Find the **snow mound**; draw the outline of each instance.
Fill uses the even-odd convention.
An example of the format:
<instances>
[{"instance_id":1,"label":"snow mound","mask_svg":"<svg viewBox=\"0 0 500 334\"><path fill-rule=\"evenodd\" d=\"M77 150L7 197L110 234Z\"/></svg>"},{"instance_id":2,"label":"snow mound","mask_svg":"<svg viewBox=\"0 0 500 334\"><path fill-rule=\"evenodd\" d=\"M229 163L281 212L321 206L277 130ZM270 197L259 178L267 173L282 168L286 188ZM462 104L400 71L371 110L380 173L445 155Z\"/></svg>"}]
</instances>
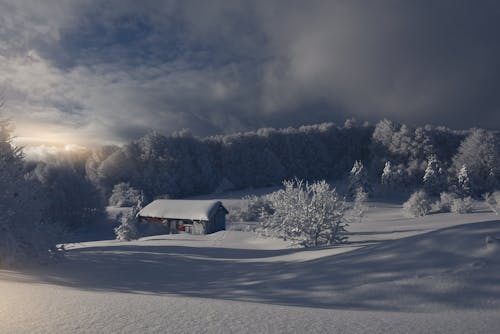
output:
<instances>
[{"instance_id":1,"label":"snow mound","mask_svg":"<svg viewBox=\"0 0 500 334\"><path fill-rule=\"evenodd\" d=\"M496 237L490 235L485 238L485 246L488 252L491 253L496 254L500 253L500 239Z\"/></svg>"}]
</instances>

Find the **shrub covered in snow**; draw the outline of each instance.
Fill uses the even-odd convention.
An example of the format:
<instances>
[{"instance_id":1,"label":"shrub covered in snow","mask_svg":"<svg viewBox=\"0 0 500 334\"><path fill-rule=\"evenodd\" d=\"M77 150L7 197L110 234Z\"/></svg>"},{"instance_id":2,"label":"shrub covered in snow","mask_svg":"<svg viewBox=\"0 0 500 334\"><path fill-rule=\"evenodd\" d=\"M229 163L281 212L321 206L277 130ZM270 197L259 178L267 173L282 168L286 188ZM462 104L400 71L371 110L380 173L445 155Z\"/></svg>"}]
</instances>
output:
<instances>
[{"instance_id":1,"label":"shrub covered in snow","mask_svg":"<svg viewBox=\"0 0 500 334\"><path fill-rule=\"evenodd\" d=\"M119 219L120 225L114 229L115 234L117 240L124 241L128 241L136 239L139 237L137 226L137 220L136 216L140 208L137 206L127 212L122 214Z\"/></svg>"},{"instance_id":2,"label":"shrub covered in snow","mask_svg":"<svg viewBox=\"0 0 500 334\"><path fill-rule=\"evenodd\" d=\"M500 191L496 191L492 193L487 193L483 195L485 202L495 214L498 214L500 210Z\"/></svg>"},{"instance_id":3,"label":"shrub covered in snow","mask_svg":"<svg viewBox=\"0 0 500 334\"><path fill-rule=\"evenodd\" d=\"M112 194L109 199L109 205L119 207L132 207L137 205L141 205L144 201L144 197L142 191L132 188L129 183L123 183L116 184L113 188Z\"/></svg>"},{"instance_id":4,"label":"shrub covered in snow","mask_svg":"<svg viewBox=\"0 0 500 334\"><path fill-rule=\"evenodd\" d=\"M442 212L450 212L463 214L464 213L470 213L473 211L474 205L472 198L470 196L462 198L453 193L442 192L440 195L440 199L436 203L436 209Z\"/></svg>"},{"instance_id":5,"label":"shrub covered in snow","mask_svg":"<svg viewBox=\"0 0 500 334\"><path fill-rule=\"evenodd\" d=\"M238 207L232 207L226 217L226 221L231 223L236 222L240 222L244 221L242 219L243 213L241 212L245 209Z\"/></svg>"},{"instance_id":6,"label":"shrub covered in snow","mask_svg":"<svg viewBox=\"0 0 500 334\"><path fill-rule=\"evenodd\" d=\"M346 213L350 206L324 181L312 183L305 183L301 180L284 181L285 188L269 195L269 199L273 210L271 214L265 215L262 224L263 229L278 237L299 241L306 247L326 245L331 245L342 242L346 239L345 229L348 224Z\"/></svg>"},{"instance_id":7,"label":"shrub covered in snow","mask_svg":"<svg viewBox=\"0 0 500 334\"><path fill-rule=\"evenodd\" d=\"M460 214L469 213L473 212L474 205L471 197L467 197L463 198L457 198L453 200L451 207L451 212Z\"/></svg>"},{"instance_id":8,"label":"shrub covered in snow","mask_svg":"<svg viewBox=\"0 0 500 334\"><path fill-rule=\"evenodd\" d=\"M252 196L245 196L243 199L243 206L239 208L237 207L231 209L227 219L230 222L256 222L261 221L264 215L272 213L272 209L271 204L269 200L266 195L262 196L250 195Z\"/></svg>"},{"instance_id":9,"label":"shrub covered in snow","mask_svg":"<svg viewBox=\"0 0 500 334\"><path fill-rule=\"evenodd\" d=\"M442 192L440 195L440 199L436 202L436 208L438 211L445 212L451 212L451 210L454 200L458 199L457 198L457 195L453 193L446 192Z\"/></svg>"},{"instance_id":10,"label":"shrub covered in snow","mask_svg":"<svg viewBox=\"0 0 500 334\"><path fill-rule=\"evenodd\" d=\"M263 215L272 213L272 209L271 204L267 196L258 196L252 195L254 196L245 196L243 199L247 201L246 210L243 211L242 221L260 221Z\"/></svg>"},{"instance_id":11,"label":"shrub covered in snow","mask_svg":"<svg viewBox=\"0 0 500 334\"><path fill-rule=\"evenodd\" d=\"M424 191L420 190L413 193L408 200L403 205L403 209L407 215L414 217L418 217L427 215L431 210L431 202L427 194Z\"/></svg>"}]
</instances>

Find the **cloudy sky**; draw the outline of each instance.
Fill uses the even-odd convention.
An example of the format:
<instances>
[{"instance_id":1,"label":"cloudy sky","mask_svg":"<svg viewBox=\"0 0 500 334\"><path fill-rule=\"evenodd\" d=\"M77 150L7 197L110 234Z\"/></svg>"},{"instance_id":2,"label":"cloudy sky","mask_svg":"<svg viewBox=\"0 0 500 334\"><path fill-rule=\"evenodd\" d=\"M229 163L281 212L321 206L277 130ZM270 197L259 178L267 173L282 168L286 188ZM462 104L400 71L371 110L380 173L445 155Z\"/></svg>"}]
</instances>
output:
<instances>
[{"instance_id":1,"label":"cloudy sky","mask_svg":"<svg viewBox=\"0 0 500 334\"><path fill-rule=\"evenodd\" d=\"M500 129L500 6L497 1L355 1L239 1L233 0L188 1L0 0L0 91L6 101L2 114L15 120L17 137L29 144L51 142L86 145L129 141L153 130L168 133L188 127L197 135L203 135L253 129L264 126L284 127L327 121L341 122L348 117L374 121L385 117L414 124L434 123L459 128L478 126Z\"/></svg>"}]
</instances>

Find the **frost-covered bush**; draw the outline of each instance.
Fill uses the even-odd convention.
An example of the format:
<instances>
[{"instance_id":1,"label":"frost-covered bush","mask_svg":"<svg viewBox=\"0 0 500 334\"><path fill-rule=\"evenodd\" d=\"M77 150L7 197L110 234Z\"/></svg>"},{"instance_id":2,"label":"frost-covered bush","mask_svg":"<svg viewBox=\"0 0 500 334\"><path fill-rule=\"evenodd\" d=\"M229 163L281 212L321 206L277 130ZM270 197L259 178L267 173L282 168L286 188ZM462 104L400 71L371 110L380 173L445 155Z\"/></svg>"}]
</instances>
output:
<instances>
[{"instance_id":1,"label":"frost-covered bush","mask_svg":"<svg viewBox=\"0 0 500 334\"><path fill-rule=\"evenodd\" d=\"M243 206L240 208L233 208L228 215L227 220L231 222L254 222L261 221L264 215L272 213L272 209L271 204L267 196L258 196L252 195L250 196L245 196L243 199Z\"/></svg>"},{"instance_id":2,"label":"frost-covered bush","mask_svg":"<svg viewBox=\"0 0 500 334\"><path fill-rule=\"evenodd\" d=\"M122 214L119 219L120 225L114 229L115 234L117 240L124 241L128 241L136 239L139 237L139 234L137 226L137 218L136 216L139 210L139 207L135 207L127 212Z\"/></svg>"},{"instance_id":3,"label":"frost-covered bush","mask_svg":"<svg viewBox=\"0 0 500 334\"><path fill-rule=\"evenodd\" d=\"M348 223L346 215L349 205L324 181L312 183L305 183L301 180L284 181L285 188L269 195L269 199L273 210L271 214L265 215L261 225L264 230L275 236L298 241L307 247L326 245L331 245L342 242L346 239L346 227Z\"/></svg>"},{"instance_id":4,"label":"frost-covered bush","mask_svg":"<svg viewBox=\"0 0 500 334\"><path fill-rule=\"evenodd\" d=\"M272 209L271 204L267 196L247 196L242 199L247 200L247 205L246 209L243 213L243 221L260 221L263 215L267 214L272 213Z\"/></svg>"},{"instance_id":5,"label":"frost-covered bush","mask_svg":"<svg viewBox=\"0 0 500 334\"><path fill-rule=\"evenodd\" d=\"M458 197L456 194L452 193L442 192L440 195L440 199L436 203L436 209L442 212L450 212L463 214L464 213L472 213L474 206L472 198L470 196L462 198Z\"/></svg>"},{"instance_id":6,"label":"frost-covered bush","mask_svg":"<svg viewBox=\"0 0 500 334\"><path fill-rule=\"evenodd\" d=\"M123 183L116 184L113 188L112 194L109 199L109 205L119 207L130 207L138 205L142 205L144 201L144 196L142 191L132 188L129 183Z\"/></svg>"},{"instance_id":7,"label":"frost-covered bush","mask_svg":"<svg viewBox=\"0 0 500 334\"><path fill-rule=\"evenodd\" d=\"M243 214L242 213L243 209L238 207L232 207L226 217L226 221L229 222L240 222L244 221L242 219Z\"/></svg>"},{"instance_id":8,"label":"frost-covered bush","mask_svg":"<svg viewBox=\"0 0 500 334\"><path fill-rule=\"evenodd\" d=\"M456 213L462 214L467 213L472 213L474 208L474 206L473 201L471 197L466 197L464 198L457 198L453 200L451 207L451 212Z\"/></svg>"},{"instance_id":9,"label":"frost-covered bush","mask_svg":"<svg viewBox=\"0 0 500 334\"><path fill-rule=\"evenodd\" d=\"M451 212L451 210L454 200L458 199L457 198L457 195L453 193L446 192L442 192L440 195L440 199L438 200L436 204L436 208L438 211L445 212Z\"/></svg>"},{"instance_id":10,"label":"frost-covered bush","mask_svg":"<svg viewBox=\"0 0 500 334\"><path fill-rule=\"evenodd\" d=\"M496 191L492 193L487 193L483 195L485 202L495 214L499 215L498 214L500 210L500 191Z\"/></svg>"},{"instance_id":11,"label":"frost-covered bush","mask_svg":"<svg viewBox=\"0 0 500 334\"><path fill-rule=\"evenodd\" d=\"M419 217L427 215L431 210L431 202L429 198L425 192L420 190L413 193L408 200L403 205L403 209L406 214L413 217Z\"/></svg>"}]
</instances>

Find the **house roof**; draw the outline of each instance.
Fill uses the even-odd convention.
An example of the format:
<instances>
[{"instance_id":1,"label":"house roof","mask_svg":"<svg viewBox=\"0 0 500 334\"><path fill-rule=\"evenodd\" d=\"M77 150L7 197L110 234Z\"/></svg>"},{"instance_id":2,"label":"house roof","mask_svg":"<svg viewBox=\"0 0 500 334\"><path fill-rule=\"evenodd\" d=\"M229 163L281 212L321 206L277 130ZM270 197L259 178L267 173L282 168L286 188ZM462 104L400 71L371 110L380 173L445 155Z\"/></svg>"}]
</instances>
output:
<instances>
[{"instance_id":1,"label":"house roof","mask_svg":"<svg viewBox=\"0 0 500 334\"><path fill-rule=\"evenodd\" d=\"M208 200L178 200L160 199L152 202L142 209L136 216L145 217L165 218L174 219L201 220L210 220L220 207L221 207L227 212L220 201Z\"/></svg>"}]
</instances>

